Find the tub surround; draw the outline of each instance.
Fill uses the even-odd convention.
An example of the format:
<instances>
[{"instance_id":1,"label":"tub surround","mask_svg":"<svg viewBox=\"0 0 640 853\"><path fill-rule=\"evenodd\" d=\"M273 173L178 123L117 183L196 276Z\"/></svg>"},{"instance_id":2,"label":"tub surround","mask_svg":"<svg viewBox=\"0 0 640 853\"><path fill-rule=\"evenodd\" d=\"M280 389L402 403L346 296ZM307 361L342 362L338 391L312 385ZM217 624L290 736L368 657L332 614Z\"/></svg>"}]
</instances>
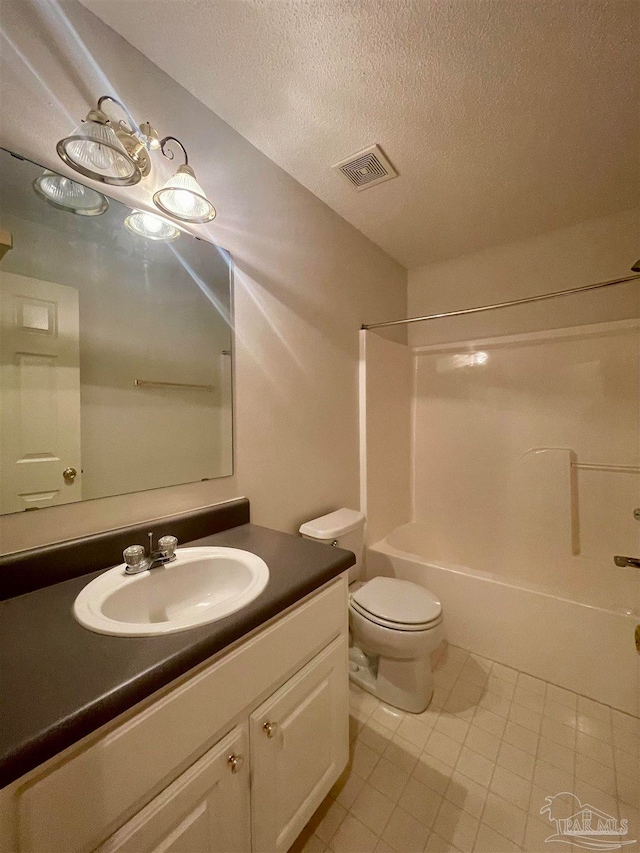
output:
<instances>
[{"instance_id":1,"label":"tub surround","mask_svg":"<svg viewBox=\"0 0 640 853\"><path fill-rule=\"evenodd\" d=\"M42 588L0 602L0 693L4 698L3 724L0 728L0 786L5 786L245 636L345 571L356 561L352 553L338 548L328 548L307 540L247 523L250 503L244 500L148 524L115 531L33 551L32 582L39 576ZM181 544L235 547L256 553L269 565L270 579L265 591L246 608L216 623L172 635L143 638L112 637L93 633L78 625L72 614L73 601L80 590L102 569L118 563L123 541L128 545L150 530L159 531L177 534ZM13 561L3 557L0 570L4 582L12 571L30 573L30 552L22 552ZM65 563L73 577L55 584L50 578L59 579ZM81 554L90 573L80 574Z\"/></svg>"}]
</instances>

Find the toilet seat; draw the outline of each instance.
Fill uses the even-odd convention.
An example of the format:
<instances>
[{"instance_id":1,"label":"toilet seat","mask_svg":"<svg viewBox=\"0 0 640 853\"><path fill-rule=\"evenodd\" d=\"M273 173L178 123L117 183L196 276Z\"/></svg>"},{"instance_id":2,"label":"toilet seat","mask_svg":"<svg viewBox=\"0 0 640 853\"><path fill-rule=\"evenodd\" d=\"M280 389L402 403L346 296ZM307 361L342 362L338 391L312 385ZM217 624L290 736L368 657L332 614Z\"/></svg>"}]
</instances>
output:
<instances>
[{"instance_id":1,"label":"toilet seat","mask_svg":"<svg viewBox=\"0 0 640 853\"><path fill-rule=\"evenodd\" d=\"M350 596L350 605L352 609L371 622L387 628L399 631L423 631L436 626L442 621L442 605L435 595L417 584L395 578L376 577L363 585Z\"/></svg>"},{"instance_id":2,"label":"toilet seat","mask_svg":"<svg viewBox=\"0 0 640 853\"><path fill-rule=\"evenodd\" d=\"M441 616L431 622L418 624L393 622L374 615L363 609L358 607L358 605L351 602L351 609L370 622L385 628L399 632L414 632L425 631L435 627L443 622Z\"/></svg>"}]
</instances>

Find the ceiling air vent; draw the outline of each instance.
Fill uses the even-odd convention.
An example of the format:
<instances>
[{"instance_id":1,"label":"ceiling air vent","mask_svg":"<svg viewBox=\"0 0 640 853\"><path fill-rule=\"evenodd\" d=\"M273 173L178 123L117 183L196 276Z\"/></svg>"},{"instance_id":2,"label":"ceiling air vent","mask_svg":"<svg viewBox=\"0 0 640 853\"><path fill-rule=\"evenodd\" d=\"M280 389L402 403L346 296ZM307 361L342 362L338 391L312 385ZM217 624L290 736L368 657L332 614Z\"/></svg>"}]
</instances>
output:
<instances>
[{"instance_id":1,"label":"ceiling air vent","mask_svg":"<svg viewBox=\"0 0 640 853\"><path fill-rule=\"evenodd\" d=\"M358 191L363 190L396 177L397 173L378 145L373 145L336 164L332 168L341 172Z\"/></svg>"}]
</instances>

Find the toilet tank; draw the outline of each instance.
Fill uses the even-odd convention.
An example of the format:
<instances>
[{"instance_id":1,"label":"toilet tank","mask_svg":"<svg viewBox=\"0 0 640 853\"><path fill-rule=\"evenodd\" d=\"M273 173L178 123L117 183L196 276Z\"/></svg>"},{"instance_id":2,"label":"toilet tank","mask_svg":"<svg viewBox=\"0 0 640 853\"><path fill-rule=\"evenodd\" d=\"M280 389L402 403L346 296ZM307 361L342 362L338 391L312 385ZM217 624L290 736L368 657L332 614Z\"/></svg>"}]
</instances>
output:
<instances>
[{"instance_id":1,"label":"toilet tank","mask_svg":"<svg viewBox=\"0 0 640 853\"><path fill-rule=\"evenodd\" d=\"M305 538L312 539L330 545L336 543L337 546L353 552L356 557L356 564L349 569L349 583L359 579L362 571L362 565L365 516L359 512L347 508L343 508L309 521L301 525L299 532Z\"/></svg>"}]
</instances>

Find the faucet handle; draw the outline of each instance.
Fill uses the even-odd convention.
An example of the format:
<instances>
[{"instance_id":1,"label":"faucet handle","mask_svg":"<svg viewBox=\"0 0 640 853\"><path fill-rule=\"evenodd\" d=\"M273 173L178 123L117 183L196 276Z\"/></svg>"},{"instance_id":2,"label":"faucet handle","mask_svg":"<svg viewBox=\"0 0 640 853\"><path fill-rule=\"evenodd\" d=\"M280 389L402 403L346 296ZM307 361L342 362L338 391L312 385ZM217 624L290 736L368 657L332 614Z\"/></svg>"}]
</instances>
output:
<instances>
[{"instance_id":1,"label":"faucet handle","mask_svg":"<svg viewBox=\"0 0 640 853\"><path fill-rule=\"evenodd\" d=\"M144 547L136 544L126 547L123 552L123 558L126 564L126 571L129 573L135 573L136 571L140 571L147 567L148 561L146 557Z\"/></svg>"},{"instance_id":2,"label":"faucet handle","mask_svg":"<svg viewBox=\"0 0 640 853\"><path fill-rule=\"evenodd\" d=\"M178 541L177 537L170 535L164 535L158 541L158 549L162 554L170 559L174 557Z\"/></svg>"}]
</instances>

